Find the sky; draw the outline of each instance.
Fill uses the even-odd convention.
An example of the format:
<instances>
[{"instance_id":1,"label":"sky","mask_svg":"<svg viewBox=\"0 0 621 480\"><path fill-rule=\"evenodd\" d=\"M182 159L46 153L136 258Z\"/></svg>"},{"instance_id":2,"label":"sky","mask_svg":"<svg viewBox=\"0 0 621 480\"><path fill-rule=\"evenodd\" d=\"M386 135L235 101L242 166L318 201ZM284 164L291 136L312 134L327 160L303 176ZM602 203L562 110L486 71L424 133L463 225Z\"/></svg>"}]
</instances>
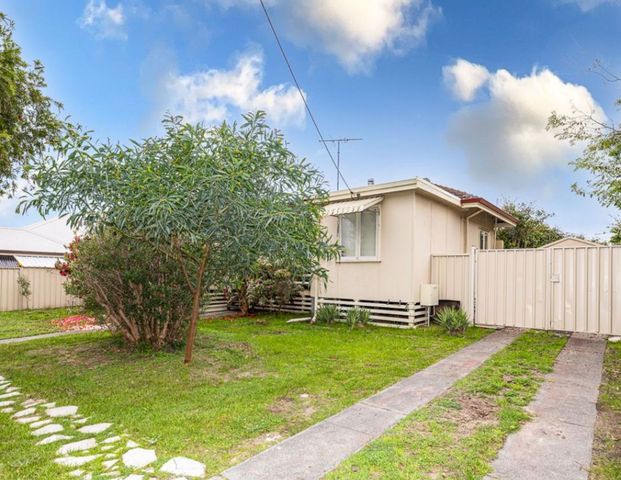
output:
<instances>
[{"instance_id":1,"label":"sky","mask_svg":"<svg viewBox=\"0 0 621 480\"><path fill-rule=\"evenodd\" d=\"M550 113L588 112L604 122L620 120L613 101L621 95L620 85L605 81L590 68L596 59L612 71L621 72L621 57L618 52L621 17L621 0L573 0L469 1L451 0L264 0L308 102L326 138L357 137L364 139L341 146L342 173L351 187L362 186L372 177L376 183L422 177L480 195L495 203L510 200L530 202L555 214L550 223L570 232L606 238L606 229L618 212L600 207L595 200L577 196L570 188L573 183L583 184L588 175L570 167L581 148L559 141L545 127ZM257 0L187 0L183 1L133 0L3 0L0 9L16 22L15 37L28 61L39 59L45 64L49 95L64 104L64 112L102 138L122 142L161 133L161 120L167 112L184 116L189 121L211 124L239 120L245 111L266 110L270 124L282 130L293 152L308 159L323 172L332 189L336 188L336 171L319 141ZM0 199L0 226L19 226L38 220L34 213L23 216L14 215L15 200Z\"/></svg>"}]
</instances>

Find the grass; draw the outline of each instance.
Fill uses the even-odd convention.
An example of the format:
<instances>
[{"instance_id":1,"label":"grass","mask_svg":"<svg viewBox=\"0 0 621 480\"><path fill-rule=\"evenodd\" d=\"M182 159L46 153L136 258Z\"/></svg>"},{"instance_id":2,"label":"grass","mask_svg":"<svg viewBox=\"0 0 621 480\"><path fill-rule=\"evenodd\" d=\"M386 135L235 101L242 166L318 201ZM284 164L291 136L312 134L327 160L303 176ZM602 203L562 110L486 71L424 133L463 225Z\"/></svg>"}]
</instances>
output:
<instances>
[{"instance_id":1,"label":"grass","mask_svg":"<svg viewBox=\"0 0 621 480\"><path fill-rule=\"evenodd\" d=\"M80 313L80 307L73 308L61 308L41 310L23 310L0 312L0 339L14 338L56 332L61 330L52 321Z\"/></svg>"},{"instance_id":2,"label":"grass","mask_svg":"<svg viewBox=\"0 0 621 480\"><path fill-rule=\"evenodd\" d=\"M261 316L262 325L254 319L203 321L199 327L194 362L189 366L182 365L182 352L129 352L107 332L40 340L0 347L0 374L10 379L26 393L63 404L79 405L81 413L96 421L110 421L143 445L153 445L161 462L174 455L188 456L206 464L208 477L291 435L402 378L424 368L487 334L486 330L471 328L465 338L451 337L436 327L413 330L401 330L370 327L352 330L343 325L286 324L287 315ZM8 453L0 451L0 465L8 462ZM2 478L23 478L8 470ZM28 427L20 427L23 435L28 436Z\"/></svg>"},{"instance_id":3,"label":"grass","mask_svg":"<svg viewBox=\"0 0 621 480\"><path fill-rule=\"evenodd\" d=\"M595 435L592 465L589 479L594 480L612 480L621 478L621 343L612 343L608 342L604 361L603 380L597 405L598 413Z\"/></svg>"},{"instance_id":4,"label":"grass","mask_svg":"<svg viewBox=\"0 0 621 480\"><path fill-rule=\"evenodd\" d=\"M350 458L326 478L333 479L427 479L431 478L466 479L483 478L490 470L490 463L504 443L508 434L518 429L529 417L524 407L532 400L542 381L544 374L550 371L558 354L566 342L565 338L552 335L548 333L531 331L523 334L511 344L496 354L476 370L459 382L445 395L408 417L384 435Z\"/></svg>"}]
</instances>

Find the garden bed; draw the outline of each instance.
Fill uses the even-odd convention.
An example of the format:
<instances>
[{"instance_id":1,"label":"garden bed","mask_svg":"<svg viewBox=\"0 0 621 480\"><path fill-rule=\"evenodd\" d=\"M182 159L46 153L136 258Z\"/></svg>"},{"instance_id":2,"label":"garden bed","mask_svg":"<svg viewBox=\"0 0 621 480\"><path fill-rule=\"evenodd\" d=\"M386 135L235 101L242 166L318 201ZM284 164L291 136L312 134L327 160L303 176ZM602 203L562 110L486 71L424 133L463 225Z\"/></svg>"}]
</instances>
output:
<instances>
[{"instance_id":1,"label":"garden bed","mask_svg":"<svg viewBox=\"0 0 621 480\"><path fill-rule=\"evenodd\" d=\"M193 363L188 366L182 364L182 352L129 351L107 332L42 340L0 347L0 374L7 376L27 394L66 404L78 405L82 413L96 422L111 422L121 427L140 443L156 449L160 458L182 455L206 463L208 477L331 415L394 382L426 367L490 332L472 328L464 338L449 336L436 327L404 331L369 327L352 330L344 325L285 324L294 315L260 315L253 319L207 320L200 323ZM2 473L4 478L20 478L20 469L12 468ZM32 451L32 461L39 461L42 453ZM7 462L6 454L0 450L0 465ZM28 459L19 462L27 470ZM23 435L28 436L28 427L23 427Z\"/></svg>"}]
</instances>

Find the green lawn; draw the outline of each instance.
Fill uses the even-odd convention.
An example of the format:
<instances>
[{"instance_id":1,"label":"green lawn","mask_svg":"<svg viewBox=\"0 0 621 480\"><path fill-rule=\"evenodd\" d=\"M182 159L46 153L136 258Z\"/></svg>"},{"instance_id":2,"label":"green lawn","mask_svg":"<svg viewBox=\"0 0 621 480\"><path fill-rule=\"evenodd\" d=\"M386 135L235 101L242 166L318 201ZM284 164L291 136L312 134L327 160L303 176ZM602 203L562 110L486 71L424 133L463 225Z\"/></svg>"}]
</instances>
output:
<instances>
[{"instance_id":1,"label":"green lawn","mask_svg":"<svg viewBox=\"0 0 621 480\"><path fill-rule=\"evenodd\" d=\"M54 320L61 319L80 312L80 308L77 307L73 308L62 308L42 310L20 310L16 311L0 312L0 339L21 337L41 334L55 332L60 330L53 322Z\"/></svg>"},{"instance_id":2,"label":"green lawn","mask_svg":"<svg viewBox=\"0 0 621 480\"><path fill-rule=\"evenodd\" d=\"M546 372L550 371L558 354L566 342L564 338L541 332L526 332L504 349L493 356L481 367L459 382L445 395L407 418L395 427L345 462L326 478L333 479L474 479L483 477L490 472L490 463L504 443L506 436L519 428L528 417L524 407L532 400Z\"/></svg>"},{"instance_id":3,"label":"green lawn","mask_svg":"<svg viewBox=\"0 0 621 480\"><path fill-rule=\"evenodd\" d=\"M596 427L592 466L590 474L590 480L614 480L621 479L621 343L608 343L605 356L603 377L598 404L598 415Z\"/></svg>"},{"instance_id":4,"label":"green lawn","mask_svg":"<svg viewBox=\"0 0 621 480\"><path fill-rule=\"evenodd\" d=\"M253 319L202 321L197 338L194 361L189 367L182 365L182 352L168 353L129 352L107 332L34 341L21 344L0 346L0 374L10 379L26 393L63 404L79 405L81 413L97 421L109 421L143 445L153 444L161 462L173 455L184 455L206 463L209 476L342 409L388 385L429 365L487 334L487 330L471 328L465 338L450 337L436 327L408 330L369 327L351 330L345 325L286 324L287 315L261 316L262 324ZM7 451L0 449L0 478L24 478L10 462ZM28 438L28 427L12 428L11 437L18 430ZM24 452L24 465L30 461Z\"/></svg>"}]
</instances>

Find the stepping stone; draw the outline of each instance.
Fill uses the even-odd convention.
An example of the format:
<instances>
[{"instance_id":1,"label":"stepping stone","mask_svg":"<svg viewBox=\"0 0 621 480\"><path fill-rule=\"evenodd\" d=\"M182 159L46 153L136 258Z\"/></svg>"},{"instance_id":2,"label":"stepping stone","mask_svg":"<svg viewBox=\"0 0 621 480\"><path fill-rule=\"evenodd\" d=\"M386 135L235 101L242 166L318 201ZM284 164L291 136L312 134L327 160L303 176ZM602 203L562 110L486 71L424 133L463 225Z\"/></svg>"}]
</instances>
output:
<instances>
[{"instance_id":1,"label":"stepping stone","mask_svg":"<svg viewBox=\"0 0 621 480\"><path fill-rule=\"evenodd\" d=\"M615 337L610 337L609 336L608 341L612 343L616 343L621 342L621 336L613 336Z\"/></svg>"},{"instance_id":2,"label":"stepping stone","mask_svg":"<svg viewBox=\"0 0 621 480\"><path fill-rule=\"evenodd\" d=\"M76 477L82 476L84 473L84 471L80 469L77 469L70 472L69 471L69 475Z\"/></svg>"},{"instance_id":3,"label":"stepping stone","mask_svg":"<svg viewBox=\"0 0 621 480\"><path fill-rule=\"evenodd\" d=\"M59 434L54 434L38 442L36 445L44 445L64 440L68 440L72 438L73 437L65 435Z\"/></svg>"},{"instance_id":4,"label":"stepping stone","mask_svg":"<svg viewBox=\"0 0 621 480\"><path fill-rule=\"evenodd\" d=\"M139 446L137 443L131 440L129 440L128 442L127 440L126 447L129 448L135 448Z\"/></svg>"},{"instance_id":5,"label":"stepping stone","mask_svg":"<svg viewBox=\"0 0 621 480\"><path fill-rule=\"evenodd\" d=\"M15 404L15 401L9 400L5 400L7 401L0 401L0 407L3 407Z\"/></svg>"},{"instance_id":6,"label":"stepping stone","mask_svg":"<svg viewBox=\"0 0 621 480\"><path fill-rule=\"evenodd\" d=\"M32 415L37 410L34 408L27 408L18 412L13 415L13 418L18 418Z\"/></svg>"},{"instance_id":7,"label":"stepping stone","mask_svg":"<svg viewBox=\"0 0 621 480\"><path fill-rule=\"evenodd\" d=\"M81 433L90 434L98 434L103 432L109 428L112 424L110 423L98 423L100 424L96 424L85 426L77 430Z\"/></svg>"},{"instance_id":8,"label":"stepping stone","mask_svg":"<svg viewBox=\"0 0 621 480\"><path fill-rule=\"evenodd\" d=\"M86 456L82 456L78 457L74 456L61 457L54 460L54 462L60 465L70 467L75 467L84 465L94 460L100 456L98 455L90 455Z\"/></svg>"},{"instance_id":9,"label":"stepping stone","mask_svg":"<svg viewBox=\"0 0 621 480\"><path fill-rule=\"evenodd\" d=\"M154 450L145 449L141 448L135 448L128 451L122 456L123 462L127 467L134 468L143 468L157 460L157 458Z\"/></svg>"},{"instance_id":10,"label":"stepping stone","mask_svg":"<svg viewBox=\"0 0 621 480\"><path fill-rule=\"evenodd\" d=\"M14 408L10 407L7 407L2 409L1 408L0 412L5 413L10 413L14 411Z\"/></svg>"},{"instance_id":11,"label":"stepping stone","mask_svg":"<svg viewBox=\"0 0 621 480\"><path fill-rule=\"evenodd\" d=\"M21 395L21 393L17 391L13 391L9 393L5 393L1 395L0 394L0 399L4 399L16 397Z\"/></svg>"},{"instance_id":12,"label":"stepping stone","mask_svg":"<svg viewBox=\"0 0 621 480\"><path fill-rule=\"evenodd\" d=\"M8 381L7 383L1 384L0 385L0 390L4 390L10 386L11 385Z\"/></svg>"},{"instance_id":13,"label":"stepping stone","mask_svg":"<svg viewBox=\"0 0 621 480\"><path fill-rule=\"evenodd\" d=\"M73 424L83 424L87 422L88 420L88 418L81 418L79 419L73 420Z\"/></svg>"},{"instance_id":14,"label":"stepping stone","mask_svg":"<svg viewBox=\"0 0 621 480\"><path fill-rule=\"evenodd\" d=\"M41 405L43 407L47 409L48 408L54 408L56 406L56 402L48 402L50 403L45 403Z\"/></svg>"},{"instance_id":15,"label":"stepping stone","mask_svg":"<svg viewBox=\"0 0 621 480\"><path fill-rule=\"evenodd\" d=\"M49 424L36 430L32 432L31 433L36 436L40 436L45 435L56 433L61 431L64 430L63 426L59 424Z\"/></svg>"},{"instance_id":16,"label":"stepping stone","mask_svg":"<svg viewBox=\"0 0 621 480\"><path fill-rule=\"evenodd\" d=\"M104 445L106 446L102 446L101 449L103 451L108 451L115 448L115 446L111 445Z\"/></svg>"},{"instance_id":17,"label":"stepping stone","mask_svg":"<svg viewBox=\"0 0 621 480\"><path fill-rule=\"evenodd\" d=\"M18 387L13 386L8 388L4 391L7 393L9 393L14 392L19 390Z\"/></svg>"},{"instance_id":18,"label":"stepping stone","mask_svg":"<svg viewBox=\"0 0 621 480\"><path fill-rule=\"evenodd\" d=\"M118 464L118 459L113 459L115 460L107 460L102 462L102 463L106 470L108 470L113 467L117 462Z\"/></svg>"},{"instance_id":19,"label":"stepping stone","mask_svg":"<svg viewBox=\"0 0 621 480\"><path fill-rule=\"evenodd\" d=\"M64 406L60 407L56 407L50 408L46 410L47 415L54 418L59 417L63 417L72 416L77 413L78 407L76 406Z\"/></svg>"},{"instance_id":20,"label":"stepping stone","mask_svg":"<svg viewBox=\"0 0 621 480\"><path fill-rule=\"evenodd\" d=\"M88 450L95 447L97 444L94 438L87 439L78 441L66 444L59 448L57 452L60 455L65 455L69 453L80 451Z\"/></svg>"},{"instance_id":21,"label":"stepping stone","mask_svg":"<svg viewBox=\"0 0 621 480\"><path fill-rule=\"evenodd\" d=\"M113 437L109 437L102 441L102 443L107 444L113 443L117 442L121 440L121 437L119 436L111 436Z\"/></svg>"},{"instance_id":22,"label":"stepping stone","mask_svg":"<svg viewBox=\"0 0 621 480\"><path fill-rule=\"evenodd\" d=\"M21 404L25 407L33 407L41 405L44 401L45 400L30 399L25 401Z\"/></svg>"},{"instance_id":23,"label":"stepping stone","mask_svg":"<svg viewBox=\"0 0 621 480\"><path fill-rule=\"evenodd\" d=\"M113 459L117 458L117 455L115 454L110 453L105 455L105 458L109 459Z\"/></svg>"},{"instance_id":24,"label":"stepping stone","mask_svg":"<svg viewBox=\"0 0 621 480\"><path fill-rule=\"evenodd\" d=\"M41 418L42 417L38 416L34 415L36 416L23 417L17 418L16 421L17 422L21 424L28 424L34 422L35 422Z\"/></svg>"},{"instance_id":25,"label":"stepping stone","mask_svg":"<svg viewBox=\"0 0 621 480\"><path fill-rule=\"evenodd\" d=\"M41 420L31 423L30 426L32 428L39 428L45 425L47 425L51 423L52 421L49 419L43 419L45 420Z\"/></svg>"},{"instance_id":26,"label":"stepping stone","mask_svg":"<svg viewBox=\"0 0 621 480\"><path fill-rule=\"evenodd\" d=\"M123 480L143 480L144 476L142 475L136 474L132 474L128 476Z\"/></svg>"},{"instance_id":27,"label":"stepping stone","mask_svg":"<svg viewBox=\"0 0 621 480\"><path fill-rule=\"evenodd\" d=\"M169 460L161 467L160 471L166 473L182 476L195 477L203 477L205 474L205 465L197 461L183 457L176 457Z\"/></svg>"}]
</instances>

